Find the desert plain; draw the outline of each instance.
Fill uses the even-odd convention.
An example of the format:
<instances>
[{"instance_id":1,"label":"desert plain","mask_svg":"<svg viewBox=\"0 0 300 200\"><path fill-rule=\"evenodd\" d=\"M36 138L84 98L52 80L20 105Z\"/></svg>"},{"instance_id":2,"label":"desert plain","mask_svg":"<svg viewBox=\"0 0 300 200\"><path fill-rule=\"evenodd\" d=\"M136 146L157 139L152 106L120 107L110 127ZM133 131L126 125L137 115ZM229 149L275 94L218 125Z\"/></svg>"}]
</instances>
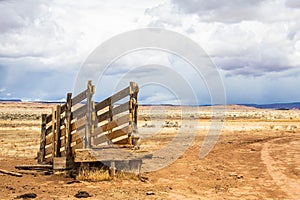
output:
<instances>
[{"instance_id":1,"label":"desert plain","mask_svg":"<svg viewBox=\"0 0 300 200\"><path fill-rule=\"evenodd\" d=\"M25 193L36 193L36 199L76 199L75 194L79 191L85 191L89 193L88 199L300 199L300 110L294 109L289 110L257 109L252 107L229 105L225 109L216 107L143 106L139 106L138 127L141 140L140 150L154 153L153 160L146 160L142 167L141 178L120 178L104 181L74 181L74 179L61 174L24 173L21 178L0 173L0 199L14 199ZM0 107L0 169L18 172L14 165L31 164L37 164L36 158L40 140L41 113L51 113L51 108L54 104L14 102L1 102ZM219 137L213 137L216 143L211 151L204 157L199 157L200 150L204 146L203 142L209 131L213 129ZM182 141L182 146L186 147L182 153L172 152L175 148L167 149L175 137L177 141ZM214 112L224 114L224 118L216 129L212 120ZM163 154L154 154L165 147L168 155L174 154L173 160L166 160Z\"/></svg>"}]
</instances>

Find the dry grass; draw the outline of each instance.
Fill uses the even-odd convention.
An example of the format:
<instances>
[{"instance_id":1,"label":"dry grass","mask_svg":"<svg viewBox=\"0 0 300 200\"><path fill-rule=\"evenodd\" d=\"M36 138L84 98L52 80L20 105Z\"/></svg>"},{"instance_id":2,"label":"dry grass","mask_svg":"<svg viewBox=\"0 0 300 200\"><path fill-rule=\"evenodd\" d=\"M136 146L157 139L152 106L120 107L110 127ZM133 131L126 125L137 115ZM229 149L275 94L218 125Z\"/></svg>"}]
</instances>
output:
<instances>
[{"instance_id":1,"label":"dry grass","mask_svg":"<svg viewBox=\"0 0 300 200\"><path fill-rule=\"evenodd\" d=\"M107 170L100 169L100 170L91 171L86 173L82 173L82 172L78 174L77 178L78 180L91 181L104 181L111 180L111 178Z\"/></svg>"},{"instance_id":2,"label":"dry grass","mask_svg":"<svg viewBox=\"0 0 300 200\"><path fill-rule=\"evenodd\" d=\"M132 172L123 172L125 171L116 172L116 173L114 177L111 177L108 170L99 169L99 170L90 171L90 172L83 174L85 173L79 173L77 177L77 180L90 181L96 182L101 181L120 180L138 180L138 175Z\"/></svg>"},{"instance_id":3,"label":"dry grass","mask_svg":"<svg viewBox=\"0 0 300 200\"><path fill-rule=\"evenodd\" d=\"M114 178L116 179L125 180L138 180L138 175L132 172L127 172L121 171L123 172L117 172Z\"/></svg>"}]
</instances>

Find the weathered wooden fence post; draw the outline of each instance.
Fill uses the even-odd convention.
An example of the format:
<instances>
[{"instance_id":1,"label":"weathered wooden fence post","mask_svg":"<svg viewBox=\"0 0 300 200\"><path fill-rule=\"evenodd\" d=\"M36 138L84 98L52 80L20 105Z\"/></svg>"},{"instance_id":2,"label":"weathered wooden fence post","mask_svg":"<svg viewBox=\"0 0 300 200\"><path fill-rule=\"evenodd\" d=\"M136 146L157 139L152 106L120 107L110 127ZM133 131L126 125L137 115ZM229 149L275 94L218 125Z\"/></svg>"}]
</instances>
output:
<instances>
[{"instance_id":1,"label":"weathered wooden fence post","mask_svg":"<svg viewBox=\"0 0 300 200\"><path fill-rule=\"evenodd\" d=\"M112 178L115 176L116 172L115 161L110 161L110 165L109 169L110 175Z\"/></svg>"},{"instance_id":2,"label":"weathered wooden fence post","mask_svg":"<svg viewBox=\"0 0 300 200\"><path fill-rule=\"evenodd\" d=\"M56 111L55 107L52 107L52 122L51 120L52 124L51 122L52 126L51 124L52 128L52 158L56 157L55 156L55 144L56 140L55 142L56 136Z\"/></svg>"},{"instance_id":3,"label":"weathered wooden fence post","mask_svg":"<svg viewBox=\"0 0 300 200\"><path fill-rule=\"evenodd\" d=\"M72 93L68 93L67 96L66 109L65 113L66 121L65 127L66 131L66 139L65 150L65 154L68 161L71 157L72 156L71 145L72 138L71 137L71 116L72 98Z\"/></svg>"},{"instance_id":4,"label":"weathered wooden fence post","mask_svg":"<svg viewBox=\"0 0 300 200\"><path fill-rule=\"evenodd\" d=\"M55 141L56 139L55 148L55 156L57 157L61 157L60 149L61 147L61 139L60 141L61 136L61 132L60 128L61 124L61 106L59 105L57 105L56 110L56 130Z\"/></svg>"},{"instance_id":5,"label":"weathered wooden fence post","mask_svg":"<svg viewBox=\"0 0 300 200\"><path fill-rule=\"evenodd\" d=\"M138 85L135 84L135 90L133 96L134 100L135 98L134 111L134 131L137 131L137 122L138 118L137 120L138 110L138 102L137 104L138 94L139 90Z\"/></svg>"},{"instance_id":6,"label":"weathered wooden fence post","mask_svg":"<svg viewBox=\"0 0 300 200\"><path fill-rule=\"evenodd\" d=\"M92 108L90 109L92 109L91 116L91 136L94 136L95 130L97 126L96 116L95 107L95 102L93 101L91 101ZM94 140L94 137L91 137L91 145L93 148L95 144Z\"/></svg>"},{"instance_id":7,"label":"weathered wooden fence post","mask_svg":"<svg viewBox=\"0 0 300 200\"><path fill-rule=\"evenodd\" d=\"M42 114L42 118L41 131L41 140L39 153L38 158L38 163L40 164L44 162L45 157L45 153L46 139L46 120L47 114Z\"/></svg>"},{"instance_id":8,"label":"weathered wooden fence post","mask_svg":"<svg viewBox=\"0 0 300 200\"><path fill-rule=\"evenodd\" d=\"M86 122L85 132L86 142L85 147L90 148L93 146L91 142L92 132L94 129L94 121L92 116L93 110L93 106L92 97L94 93L94 87L91 80L88 81L87 90L87 95L86 93L87 99L87 105Z\"/></svg>"},{"instance_id":9,"label":"weathered wooden fence post","mask_svg":"<svg viewBox=\"0 0 300 200\"><path fill-rule=\"evenodd\" d=\"M137 101L139 89L137 84L134 82L130 82L130 105L129 109L130 119L129 123L132 128L132 133L129 138L129 144L134 145L136 145L136 141L134 141L138 139L137 121L137 112L138 106Z\"/></svg>"}]
</instances>

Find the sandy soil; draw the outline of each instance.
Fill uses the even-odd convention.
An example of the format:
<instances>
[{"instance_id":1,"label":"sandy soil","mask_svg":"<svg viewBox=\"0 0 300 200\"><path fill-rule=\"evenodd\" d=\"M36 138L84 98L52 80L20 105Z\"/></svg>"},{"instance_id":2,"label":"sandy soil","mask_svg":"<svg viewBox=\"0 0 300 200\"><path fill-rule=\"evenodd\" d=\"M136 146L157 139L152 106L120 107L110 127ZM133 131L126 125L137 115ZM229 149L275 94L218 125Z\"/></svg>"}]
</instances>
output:
<instances>
[{"instance_id":1,"label":"sandy soil","mask_svg":"<svg viewBox=\"0 0 300 200\"><path fill-rule=\"evenodd\" d=\"M145 151L154 152L169 144L176 135L183 140L191 135L195 135L194 139L183 154L173 163L157 171L141 173L144 181L137 179L123 180L119 179L110 181L94 182L81 181L76 183L70 178L60 175L23 174L23 178L0 174L0 199L13 199L20 195L31 192L37 194L36 199L77 199L73 196L80 190L86 191L92 196L87 199L300 199L300 110L294 110L285 111L279 110L267 110L236 106L229 106L226 111L226 117L220 137L212 151L204 158L200 159L199 154L205 136L211 125L211 107L197 109L189 107L182 108L174 107L140 107L139 116L139 129L142 139L141 149ZM51 105L24 103L0 103L0 168L17 172L14 166L18 164L36 164L35 158L39 143L40 131L40 113L51 113ZM177 122L180 127L162 128L166 121ZM147 165L164 158L154 157L153 161L145 161L143 170L147 171Z\"/></svg>"}]
</instances>

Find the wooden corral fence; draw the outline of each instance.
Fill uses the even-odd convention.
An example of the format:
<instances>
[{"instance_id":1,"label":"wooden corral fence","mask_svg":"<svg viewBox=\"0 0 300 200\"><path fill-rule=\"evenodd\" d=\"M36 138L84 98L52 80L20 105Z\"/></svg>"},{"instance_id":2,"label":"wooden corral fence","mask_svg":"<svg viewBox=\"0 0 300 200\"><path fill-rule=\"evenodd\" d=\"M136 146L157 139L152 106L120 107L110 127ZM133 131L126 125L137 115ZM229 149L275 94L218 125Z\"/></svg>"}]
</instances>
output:
<instances>
[{"instance_id":1,"label":"wooden corral fence","mask_svg":"<svg viewBox=\"0 0 300 200\"><path fill-rule=\"evenodd\" d=\"M52 114L46 115L42 114L41 139L40 148L38 154L38 163L43 164L52 164L56 162L62 162L67 165L74 162L74 155L76 150L84 149L97 148L118 145L133 147L137 132L137 100L139 89L138 85L131 81L129 86L104 100L99 103L95 104L93 100L93 96L95 92L95 88L90 80L87 85L87 89L76 96L72 98L72 92L67 94L66 104L58 105L52 109Z\"/></svg>"}]
</instances>

